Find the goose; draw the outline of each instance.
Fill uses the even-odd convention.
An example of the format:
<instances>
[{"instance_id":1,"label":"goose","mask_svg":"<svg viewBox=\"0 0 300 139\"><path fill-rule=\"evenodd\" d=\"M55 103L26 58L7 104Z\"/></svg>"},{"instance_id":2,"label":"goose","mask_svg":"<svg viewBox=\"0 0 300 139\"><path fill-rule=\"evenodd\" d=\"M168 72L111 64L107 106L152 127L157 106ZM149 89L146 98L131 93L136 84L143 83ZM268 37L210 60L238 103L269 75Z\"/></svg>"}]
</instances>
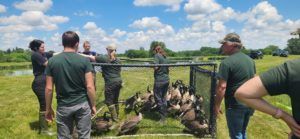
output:
<instances>
[{"instance_id":1,"label":"goose","mask_svg":"<svg viewBox=\"0 0 300 139\"><path fill-rule=\"evenodd\" d=\"M129 118L123 122L120 126L118 135L122 135L127 133L135 129L138 124L142 119L143 117L141 112L137 112L137 107L139 106L135 105L134 110L136 114L135 116Z\"/></svg>"},{"instance_id":2,"label":"goose","mask_svg":"<svg viewBox=\"0 0 300 139\"><path fill-rule=\"evenodd\" d=\"M156 108L156 104L154 99L154 95L150 95L148 99L143 105L140 111L148 111L148 112L154 108L155 106Z\"/></svg>"},{"instance_id":3,"label":"goose","mask_svg":"<svg viewBox=\"0 0 300 139\"><path fill-rule=\"evenodd\" d=\"M193 133L193 134L200 135L198 136L204 135L208 133L208 124L206 123L202 123L196 120L190 121L184 120L180 122L189 130L187 131L189 131Z\"/></svg>"},{"instance_id":4,"label":"goose","mask_svg":"<svg viewBox=\"0 0 300 139\"><path fill-rule=\"evenodd\" d=\"M183 105L188 99L191 99L190 92L189 94L188 87L184 87L183 90L182 101Z\"/></svg>"},{"instance_id":5,"label":"goose","mask_svg":"<svg viewBox=\"0 0 300 139\"><path fill-rule=\"evenodd\" d=\"M141 100L144 101L144 102L148 100L150 96L154 94L152 90L151 92L149 85L147 88L147 92L142 96L141 95Z\"/></svg>"},{"instance_id":6,"label":"goose","mask_svg":"<svg viewBox=\"0 0 300 139\"><path fill-rule=\"evenodd\" d=\"M140 92L136 92L136 94L127 99L126 98L125 105L125 109L128 110L132 110L134 106L136 103L141 101L141 98L139 97L141 93Z\"/></svg>"},{"instance_id":7,"label":"goose","mask_svg":"<svg viewBox=\"0 0 300 139\"><path fill-rule=\"evenodd\" d=\"M180 104L179 106L180 101L176 100L175 103L171 103L168 105L170 105L168 109L167 110L168 112L174 115L179 112L180 108Z\"/></svg>"},{"instance_id":8,"label":"goose","mask_svg":"<svg viewBox=\"0 0 300 139\"><path fill-rule=\"evenodd\" d=\"M93 125L93 129L97 130L95 131L99 133L103 132L107 132L112 125L111 121L107 116L107 114L110 112L105 112L103 116L101 117L99 117L95 119L95 123Z\"/></svg>"}]
</instances>

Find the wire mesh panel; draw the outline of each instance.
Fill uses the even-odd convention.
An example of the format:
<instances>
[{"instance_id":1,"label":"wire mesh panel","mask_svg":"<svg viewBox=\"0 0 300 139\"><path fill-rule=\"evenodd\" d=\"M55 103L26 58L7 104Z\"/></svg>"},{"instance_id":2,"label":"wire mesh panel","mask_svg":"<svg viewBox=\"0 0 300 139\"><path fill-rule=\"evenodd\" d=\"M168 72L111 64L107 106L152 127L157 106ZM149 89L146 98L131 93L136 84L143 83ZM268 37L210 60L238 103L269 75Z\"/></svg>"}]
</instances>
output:
<instances>
[{"instance_id":1,"label":"wire mesh panel","mask_svg":"<svg viewBox=\"0 0 300 139\"><path fill-rule=\"evenodd\" d=\"M127 99L137 95L143 100L144 95L153 92L154 78L154 67L160 67L165 66L169 68L169 73L170 81L168 94L173 87L180 81L183 87L193 88L195 93L201 95L204 99L203 103L206 116L209 122L209 132L205 132L204 136L208 136L205 134L212 134L216 130L211 130L213 126L210 125L212 120L211 115L212 109L211 97L213 89L212 83L213 75L206 72L214 73L214 63L192 63L170 64L166 64L156 65L147 63L129 64L110 64L92 63L96 72L96 92L98 105L97 108L105 108L96 115L101 116L107 109L104 103L104 80L101 71L101 67L106 66L120 66L121 68L122 88L120 92L119 103L120 101L120 112L119 116L121 124L129 118L136 115L133 109L128 109L125 103ZM141 108L138 110L142 111L143 117L141 121L133 131L128 133L129 135L156 134L178 134L178 136L194 137L192 136L187 136L185 130L187 127L182 122L182 118L183 112L173 112L168 109L169 113L165 124L160 124L159 121L160 117L155 106L144 109L145 101L139 101ZM94 133L94 137L101 137L114 136L118 135L119 127L106 132ZM197 69L203 65L211 68L205 72L199 71ZM168 103L168 107L173 106L172 102ZM181 106L183 103L178 102ZM183 88L179 91L182 92Z\"/></svg>"},{"instance_id":2,"label":"wire mesh panel","mask_svg":"<svg viewBox=\"0 0 300 139\"><path fill-rule=\"evenodd\" d=\"M211 67L207 67L205 66L199 67L193 66L191 69L191 85L195 90L196 94L203 96L203 100L204 100L203 104L205 113L207 117L209 120L209 135L210 133L211 137L215 137L216 129L216 117L213 110L214 102L214 97L213 97L215 94L216 82L215 73L216 65L215 65Z\"/></svg>"}]
</instances>

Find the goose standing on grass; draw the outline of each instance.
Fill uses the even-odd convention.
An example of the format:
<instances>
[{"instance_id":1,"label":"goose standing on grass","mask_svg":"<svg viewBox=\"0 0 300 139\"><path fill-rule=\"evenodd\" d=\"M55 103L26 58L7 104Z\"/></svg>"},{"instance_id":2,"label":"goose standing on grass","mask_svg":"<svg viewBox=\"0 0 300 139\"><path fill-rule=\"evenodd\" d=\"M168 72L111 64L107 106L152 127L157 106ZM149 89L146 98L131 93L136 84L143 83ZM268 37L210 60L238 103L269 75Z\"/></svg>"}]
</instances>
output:
<instances>
[{"instance_id":1,"label":"goose standing on grass","mask_svg":"<svg viewBox=\"0 0 300 139\"><path fill-rule=\"evenodd\" d=\"M120 125L119 131L118 135L122 135L132 131L135 129L138 124L142 119L143 118L142 113L137 111L138 106L136 104L134 107L134 110L136 114L135 116L129 118Z\"/></svg>"},{"instance_id":2,"label":"goose standing on grass","mask_svg":"<svg viewBox=\"0 0 300 139\"><path fill-rule=\"evenodd\" d=\"M110 122L112 122L108 116L107 118L107 114L110 112L105 112L103 116L101 117L99 117L95 119L95 123L93 125L93 129L97 130L95 131L100 133L103 132L107 132L112 125L112 123Z\"/></svg>"}]
</instances>

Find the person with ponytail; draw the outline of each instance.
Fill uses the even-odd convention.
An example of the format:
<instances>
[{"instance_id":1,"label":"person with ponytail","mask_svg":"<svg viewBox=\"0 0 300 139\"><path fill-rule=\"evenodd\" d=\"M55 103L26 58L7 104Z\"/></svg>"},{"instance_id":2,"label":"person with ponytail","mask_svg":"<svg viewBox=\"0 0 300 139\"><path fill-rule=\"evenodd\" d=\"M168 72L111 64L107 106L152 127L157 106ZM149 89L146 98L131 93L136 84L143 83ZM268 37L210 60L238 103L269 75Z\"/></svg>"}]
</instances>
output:
<instances>
[{"instance_id":1,"label":"person with ponytail","mask_svg":"<svg viewBox=\"0 0 300 139\"><path fill-rule=\"evenodd\" d=\"M158 107L158 111L160 115L160 123L163 124L165 123L165 119L167 114L167 103L165 97L168 89L169 83L169 71L168 67L161 66L159 67L155 67L154 70L154 87L153 87L155 102L156 102ZM154 64L168 64L167 56L165 52L161 46L159 45L155 45L152 49L155 55L154 56Z\"/></svg>"},{"instance_id":2,"label":"person with ponytail","mask_svg":"<svg viewBox=\"0 0 300 139\"><path fill-rule=\"evenodd\" d=\"M48 63L48 59L49 55L45 53L45 45L43 41L35 39L29 43L29 47L32 51L32 53L31 57L34 79L32 83L32 89L36 96L37 96L39 103L39 133L42 134L51 136L55 134L49 130L48 131L48 126L47 122L45 118L46 105L45 98L45 90L46 80L45 69Z\"/></svg>"}]
</instances>

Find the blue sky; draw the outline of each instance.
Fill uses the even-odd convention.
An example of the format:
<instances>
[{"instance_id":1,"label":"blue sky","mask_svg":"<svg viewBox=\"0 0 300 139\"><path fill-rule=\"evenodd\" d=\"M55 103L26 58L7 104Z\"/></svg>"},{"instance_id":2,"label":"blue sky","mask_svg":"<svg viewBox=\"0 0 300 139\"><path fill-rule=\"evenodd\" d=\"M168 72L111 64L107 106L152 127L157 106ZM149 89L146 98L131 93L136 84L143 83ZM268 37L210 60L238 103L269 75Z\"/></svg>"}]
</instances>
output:
<instances>
[{"instance_id":1,"label":"blue sky","mask_svg":"<svg viewBox=\"0 0 300 139\"><path fill-rule=\"evenodd\" d=\"M222 39L224 35L230 32L237 32L240 36L245 47L253 49L263 48L270 44L277 45L282 48L286 47L286 41L293 36L289 35L290 32L300 27L300 16L297 7L300 3L298 0L272 0L268 1L256 0L28 0L20 1L2 0L0 3L0 49L4 50L15 47L27 48L29 42L34 39L40 39L45 41L47 50L62 51L61 35L64 31L71 30L76 31L79 35L81 39L81 43L86 40L90 41L93 49L99 53L105 53L105 46L111 43L116 43L120 52L130 49L139 49L141 46L148 50L151 41L155 40L164 41L169 49L176 51L187 50L194 50L199 49L203 46L219 47L218 40ZM79 49L82 50L82 44Z\"/></svg>"}]
</instances>

